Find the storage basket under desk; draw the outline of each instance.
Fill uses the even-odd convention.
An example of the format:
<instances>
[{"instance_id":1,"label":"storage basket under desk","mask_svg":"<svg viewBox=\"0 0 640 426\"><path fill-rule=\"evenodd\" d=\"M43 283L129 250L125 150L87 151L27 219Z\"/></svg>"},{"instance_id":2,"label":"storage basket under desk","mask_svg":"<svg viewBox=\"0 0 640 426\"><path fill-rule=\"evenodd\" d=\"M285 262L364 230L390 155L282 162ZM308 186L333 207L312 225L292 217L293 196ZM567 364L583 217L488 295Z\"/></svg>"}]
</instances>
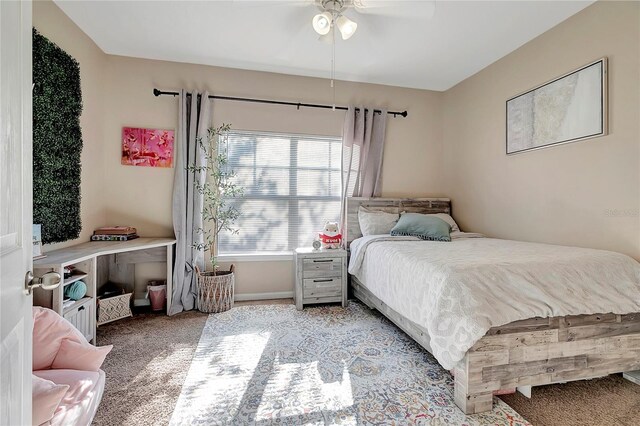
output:
<instances>
[{"instance_id":1,"label":"storage basket under desk","mask_svg":"<svg viewBox=\"0 0 640 426\"><path fill-rule=\"evenodd\" d=\"M124 294L102 299L98 299L97 307L98 311L97 324L99 326L113 321L132 316L130 305L131 298L133 293L126 293Z\"/></svg>"}]
</instances>

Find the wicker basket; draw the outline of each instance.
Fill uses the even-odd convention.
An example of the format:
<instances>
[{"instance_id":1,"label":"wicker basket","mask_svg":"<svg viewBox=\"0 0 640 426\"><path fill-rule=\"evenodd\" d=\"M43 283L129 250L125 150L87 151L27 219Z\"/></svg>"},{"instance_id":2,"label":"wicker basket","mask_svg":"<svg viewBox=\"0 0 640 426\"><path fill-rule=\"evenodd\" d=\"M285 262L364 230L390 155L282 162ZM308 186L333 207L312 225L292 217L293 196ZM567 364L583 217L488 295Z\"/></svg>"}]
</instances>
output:
<instances>
[{"instance_id":1,"label":"wicker basket","mask_svg":"<svg viewBox=\"0 0 640 426\"><path fill-rule=\"evenodd\" d=\"M202 272L196 267L198 279L198 294L197 307L201 312L210 313L218 313L227 311L233 307L234 299L234 285L235 281L234 266L232 264L229 271L218 271L215 275L211 272Z\"/></svg>"},{"instance_id":2,"label":"wicker basket","mask_svg":"<svg viewBox=\"0 0 640 426\"><path fill-rule=\"evenodd\" d=\"M98 299L98 311L97 326L120 319L133 316L130 306L130 301L133 293L125 293L125 294L103 299Z\"/></svg>"}]
</instances>

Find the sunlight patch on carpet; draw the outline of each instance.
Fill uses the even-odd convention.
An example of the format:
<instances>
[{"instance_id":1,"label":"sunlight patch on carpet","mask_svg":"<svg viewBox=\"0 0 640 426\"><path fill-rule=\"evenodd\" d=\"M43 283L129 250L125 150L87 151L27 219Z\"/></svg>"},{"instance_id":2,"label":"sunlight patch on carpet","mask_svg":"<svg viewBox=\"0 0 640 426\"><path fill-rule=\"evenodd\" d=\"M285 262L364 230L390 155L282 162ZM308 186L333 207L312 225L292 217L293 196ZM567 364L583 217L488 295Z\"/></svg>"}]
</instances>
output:
<instances>
[{"instance_id":1,"label":"sunlight patch on carpet","mask_svg":"<svg viewBox=\"0 0 640 426\"><path fill-rule=\"evenodd\" d=\"M265 388L261 402L256 413L256 421L274 419L273 401L286 399L297 403L292 406L283 405L282 409L278 410L277 416L283 417L295 416L299 414L299 406L306 407L307 413L327 411L336 411L351 407L354 403L351 390L351 383L346 365L343 366L342 377L334 381L324 382L316 361L308 363L282 363L276 358L273 365L273 370Z\"/></svg>"},{"instance_id":2,"label":"sunlight patch on carpet","mask_svg":"<svg viewBox=\"0 0 640 426\"><path fill-rule=\"evenodd\" d=\"M200 342L207 340L207 345L199 345L193 359L187 378L191 382L188 388L183 388L176 407L187 404L193 407L208 407L220 401L224 401L224 408L226 415L233 416L237 414L240 405L261 358L262 353L270 338L270 332L217 336L213 336L209 339L205 339L204 332ZM176 424L185 424L185 418Z\"/></svg>"}]
</instances>

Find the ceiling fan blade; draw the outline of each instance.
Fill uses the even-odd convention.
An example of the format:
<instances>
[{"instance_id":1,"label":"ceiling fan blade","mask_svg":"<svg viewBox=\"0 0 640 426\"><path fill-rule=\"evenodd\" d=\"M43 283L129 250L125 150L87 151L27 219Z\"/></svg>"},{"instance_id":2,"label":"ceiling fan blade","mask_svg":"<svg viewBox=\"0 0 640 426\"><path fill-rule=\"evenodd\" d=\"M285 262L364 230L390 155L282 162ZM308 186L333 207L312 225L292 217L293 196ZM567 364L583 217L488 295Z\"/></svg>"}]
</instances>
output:
<instances>
[{"instance_id":1,"label":"ceiling fan blade","mask_svg":"<svg viewBox=\"0 0 640 426\"><path fill-rule=\"evenodd\" d=\"M271 7L282 6L305 7L310 6L315 4L315 0L230 0L234 7Z\"/></svg>"},{"instance_id":2,"label":"ceiling fan blade","mask_svg":"<svg viewBox=\"0 0 640 426\"><path fill-rule=\"evenodd\" d=\"M392 17L430 19L434 16L436 7L436 0L397 0L393 1L389 0L353 0L353 4L356 11L362 14L381 15Z\"/></svg>"},{"instance_id":3,"label":"ceiling fan blade","mask_svg":"<svg viewBox=\"0 0 640 426\"><path fill-rule=\"evenodd\" d=\"M286 21L292 23L286 28L289 34L288 41L282 45L278 46L278 50L275 52L274 57L279 60L290 61L295 58L299 51L308 47L307 43L312 42L313 38L316 34L311 25L311 19L307 10L300 8L288 9Z\"/></svg>"}]
</instances>

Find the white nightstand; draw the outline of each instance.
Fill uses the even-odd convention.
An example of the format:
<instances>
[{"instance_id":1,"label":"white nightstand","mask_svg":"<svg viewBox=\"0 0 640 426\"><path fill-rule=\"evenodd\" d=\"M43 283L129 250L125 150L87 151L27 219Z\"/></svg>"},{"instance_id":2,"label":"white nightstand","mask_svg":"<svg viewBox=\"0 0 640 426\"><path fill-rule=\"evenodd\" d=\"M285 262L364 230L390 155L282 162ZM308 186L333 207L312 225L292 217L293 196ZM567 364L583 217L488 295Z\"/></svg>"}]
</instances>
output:
<instances>
[{"instance_id":1,"label":"white nightstand","mask_svg":"<svg viewBox=\"0 0 640 426\"><path fill-rule=\"evenodd\" d=\"M295 296L296 309L302 310L304 305L309 304L341 302L343 307L347 307L347 251L342 249L322 250L315 251L311 248L298 248L295 252L296 277Z\"/></svg>"}]
</instances>

